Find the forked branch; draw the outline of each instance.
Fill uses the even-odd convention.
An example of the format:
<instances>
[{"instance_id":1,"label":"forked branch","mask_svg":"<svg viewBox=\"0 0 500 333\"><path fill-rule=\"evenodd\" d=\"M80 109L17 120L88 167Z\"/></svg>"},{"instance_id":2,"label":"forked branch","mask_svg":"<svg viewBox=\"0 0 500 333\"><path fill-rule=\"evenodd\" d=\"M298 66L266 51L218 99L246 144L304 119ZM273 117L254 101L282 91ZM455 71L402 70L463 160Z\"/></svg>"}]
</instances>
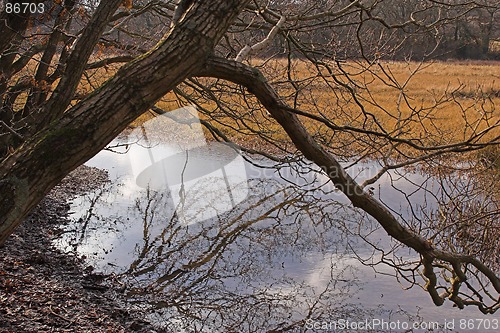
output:
<instances>
[{"instance_id":1,"label":"forked branch","mask_svg":"<svg viewBox=\"0 0 500 333\"><path fill-rule=\"evenodd\" d=\"M421 254L424 265L424 275L427 280L426 288L436 305L442 305L446 297L458 306L475 305L484 313L493 313L500 308L500 299L489 297L493 301L494 305L486 305L483 297L477 297L472 301L474 295L461 296L459 290L467 278L464 272L464 267L468 265L473 267L477 271L489 282L496 292L500 294L500 278L484 264L471 256L452 253L437 249L426 239L415 232L402 225L398 220L386 207L367 192L350 176L346 172L339 162L319 144L315 140L302 124L295 113L289 111L290 107L285 104L259 70L242 63L221 58L210 58L205 66L196 76L211 77L222 79L245 86L257 98L286 132L295 145L305 157L314 162L324 171L336 187L344 193L354 206L363 210L376 220L390 236ZM435 269L442 266L444 262L453 273L454 278L449 280L445 291L439 295Z\"/></svg>"}]
</instances>

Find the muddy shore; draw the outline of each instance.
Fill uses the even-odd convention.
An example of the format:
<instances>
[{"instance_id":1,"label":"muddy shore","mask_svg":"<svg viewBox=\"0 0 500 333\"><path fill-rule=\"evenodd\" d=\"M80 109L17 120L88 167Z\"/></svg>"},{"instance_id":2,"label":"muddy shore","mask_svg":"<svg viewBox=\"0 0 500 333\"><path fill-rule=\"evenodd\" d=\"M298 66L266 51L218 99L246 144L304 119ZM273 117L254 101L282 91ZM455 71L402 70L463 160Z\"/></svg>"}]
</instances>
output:
<instances>
[{"instance_id":1,"label":"muddy shore","mask_svg":"<svg viewBox=\"0 0 500 333\"><path fill-rule=\"evenodd\" d=\"M61 184L54 188L17 230L0 250L2 254L0 258L0 332L160 332L153 329L151 324L143 320L144 314L132 309L128 306L118 284L113 284L113 278L94 273L92 267L86 267L84 261L74 255L62 253L51 245L52 240L60 233L60 226L68 222L69 200L77 195L103 185L108 179L106 172L95 168L81 166L64 179Z\"/></svg>"}]
</instances>

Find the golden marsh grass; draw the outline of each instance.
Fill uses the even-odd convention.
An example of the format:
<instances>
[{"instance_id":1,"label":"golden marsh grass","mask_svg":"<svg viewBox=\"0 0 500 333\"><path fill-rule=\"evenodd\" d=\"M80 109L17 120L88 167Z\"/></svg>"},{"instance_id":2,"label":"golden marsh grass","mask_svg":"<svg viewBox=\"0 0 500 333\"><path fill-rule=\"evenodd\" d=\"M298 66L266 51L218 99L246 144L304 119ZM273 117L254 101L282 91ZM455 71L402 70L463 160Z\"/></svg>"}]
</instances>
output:
<instances>
[{"instance_id":1,"label":"golden marsh grass","mask_svg":"<svg viewBox=\"0 0 500 333\"><path fill-rule=\"evenodd\" d=\"M251 60L252 65L259 67L287 103L315 116L323 117L338 126L348 126L388 133L404 139L415 138L424 145L442 145L466 140L500 120L497 107L500 103L500 62L443 62L427 63L405 62L385 62L370 64L359 62L350 62L339 64L324 64L331 67L318 66L297 59L289 63L285 60ZM285 134L267 112L259 108L259 103L249 95L243 96L240 89L232 85L225 93L220 82L216 84L214 80L202 79L200 83L212 88L219 100L219 105L192 87L183 86L182 91L189 95L189 100L177 93L169 93L157 105L167 111L189 104L197 103L203 119L209 120L227 136L236 142L258 148L277 141L279 146L291 148ZM334 133L323 124L301 116L304 125L333 150L351 150L361 154L371 146L381 149L382 143L358 133ZM78 89L78 95L82 97L96 89L115 73L119 66L113 65L107 67L87 71ZM480 137L478 142L484 142L499 135L498 130L493 130ZM131 125L135 126L153 116L147 112ZM28 76L33 75L36 66L30 65L22 75ZM269 143L257 137L258 132L268 138Z\"/></svg>"}]
</instances>

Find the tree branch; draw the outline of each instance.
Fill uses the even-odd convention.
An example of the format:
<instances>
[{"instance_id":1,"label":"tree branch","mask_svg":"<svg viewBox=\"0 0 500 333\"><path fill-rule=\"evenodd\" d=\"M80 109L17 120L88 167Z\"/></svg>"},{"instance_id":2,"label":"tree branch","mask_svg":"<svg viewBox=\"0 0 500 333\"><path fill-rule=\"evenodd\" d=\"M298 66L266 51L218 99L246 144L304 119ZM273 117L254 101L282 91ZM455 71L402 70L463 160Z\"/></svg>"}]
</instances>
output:
<instances>
[{"instance_id":1,"label":"tree branch","mask_svg":"<svg viewBox=\"0 0 500 333\"><path fill-rule=\"evenodd\" d=\"M483 273L493 286L500 294L500 280L493 271L471 256L461 255L435 249L433 245L427 240L413 231L403 226L389 210L361 187L352 177L348 175L338 161L313 139L294 113L289 112L289 108L280 98L261 73L257 69L238 62L220 58L211 58L207 62L205 67L195 75L205 77L212 77L229 81L245 86L263 105L283 128L296 146L308 159L316 163L326 174L337 188L342 191L355 207L362 209L377 221L390 236L421 254L424 259L424 274L428 281L427 289L436 305L442 305L445 295L438 295L435 288L435 276L433 262L437 259L450 263L454 271L463 264L470 264ZM465 279L461 271L455 271L460 280L450 288L455 291ZM462 301L457 292L453 292L453 302L459 305ZM484 310L493 313L499 306L486 307L481 303Z\"/></svg>"},{"instance_id":2,"label":"tree branch","mask_svg":"<svg viewBox=\"0 0 500 333\"><path fill-rule=\"evenodd\" d=\"M286 21L286 16L281 16L279 20L273 28L269 32L265 39L257 43L252 46L246 45L243 48L238 54L234 60L240 62L247 58L251 54L259 51L265 48L270 44L281 28L282 28Z\"/></svg>"}]
</instances>

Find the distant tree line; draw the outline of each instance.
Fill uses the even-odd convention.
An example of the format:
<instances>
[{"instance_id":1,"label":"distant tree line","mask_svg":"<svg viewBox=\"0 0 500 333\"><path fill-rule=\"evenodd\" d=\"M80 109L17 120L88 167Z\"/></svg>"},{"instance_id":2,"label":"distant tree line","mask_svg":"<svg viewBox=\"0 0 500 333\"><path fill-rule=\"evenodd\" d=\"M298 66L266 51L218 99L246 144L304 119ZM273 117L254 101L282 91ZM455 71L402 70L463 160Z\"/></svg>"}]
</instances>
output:
<instances>
[{"instance_id":1,"label":"distant tree line","mask_svg":"<svg viewBox=\"0 0 500 333\"><path fill-rule=\"evenodd\" d=\"M334 7L345 6L358 1L348 0L298 0L294 1L274 0L271 5L284 9L278 15L301 12L308 19L303 21L301 17L296 17L296 22L288 22L289 27L282 27L280 35L273 39L273 45L259 56L290 55L290 48L296 57L305 57L300 50L300 45L314 46L316 56L334 57L340 60L361 58L391 60L456 59L500 60L500 4L495 0L481 0L472 2L460 0L428 1L416 0L377 0L359 1L363 10L347 11L344 15L331 17L325 14ZM164 24L175 7L177 1L165 0L156 4L154 10L149 10L130 18L105 38L110 46L117 46L131 50L147 49L153 45L146 40L156 41L158 35L162 35L168 26ZM64 1L38 1L46 3L47 12L32 23L43 29L49 21L55 20L64 8L74 11L79 11L83 20L91 15L99 2L94 0ZM250 40L261 40L267 34L265 25L261 22L248 27L242 27ZM225 55L234 57L237 51L227 44L218 47ZM151 4L145 0L136 0L132 2L135 7ZM78 19L74 19L73 29L78 30ZM269 16L269 24L277 18ZM124 1L123 7L129 6L130 2ZM290 40L295 40L297 45L290 45Z\"/></svg>"}]
</instances>

